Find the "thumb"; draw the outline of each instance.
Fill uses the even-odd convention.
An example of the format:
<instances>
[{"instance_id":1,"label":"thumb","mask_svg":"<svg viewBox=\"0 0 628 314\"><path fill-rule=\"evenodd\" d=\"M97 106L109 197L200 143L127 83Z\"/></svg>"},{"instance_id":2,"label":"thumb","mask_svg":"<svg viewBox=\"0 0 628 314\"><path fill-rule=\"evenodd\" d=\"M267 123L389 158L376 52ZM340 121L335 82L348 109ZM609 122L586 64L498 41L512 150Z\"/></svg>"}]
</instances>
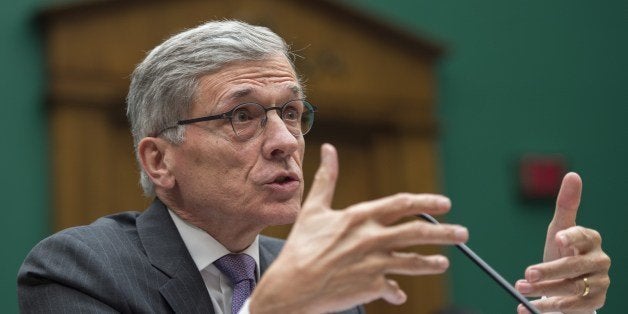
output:
<instances>
[{"instance_id":1,"label":"thumb","mask_svg":"<svg viewBox=\"0 0 628 314\"><path fill-rule=\"evenodd\" d=\"M330 208L332 203L338 172L338 162L337 151L333 145L325 143L321 147L321 161L318 169L315 175L312 186L302 208L317 207L319 206L305 206L309 204L318 204Z\"/></svg>"},{"instance_id":2,"label":"thumb","mask_svg":"<svg viewBox=\"0 0 628 314\"><path fill-rule=\"evenodd\" d=\"M558 243L556 239L556 234L562 230L575 226L577 213L580 202L582 187L582 182L580 177L575 173L568 173L563 179L557 199L555 212L552 220L549 225L545 245L543 261L551 261L567 255L572 254Z\"/></svg>"},{"instance_id":3,"label":"thumb","mask_svg":"<svg viewBox=\"0 0 628 314\"><path fill-rule=\"evenodd\" d=\"M552 229L554 234L559 231L576 225L576 218L578 209L580 202L582 190L582 181L579 175L573 172L566 174L563 179L556 203L556 207L553 219L550 225L550 229Z\"/></svg>"}]
</instances>

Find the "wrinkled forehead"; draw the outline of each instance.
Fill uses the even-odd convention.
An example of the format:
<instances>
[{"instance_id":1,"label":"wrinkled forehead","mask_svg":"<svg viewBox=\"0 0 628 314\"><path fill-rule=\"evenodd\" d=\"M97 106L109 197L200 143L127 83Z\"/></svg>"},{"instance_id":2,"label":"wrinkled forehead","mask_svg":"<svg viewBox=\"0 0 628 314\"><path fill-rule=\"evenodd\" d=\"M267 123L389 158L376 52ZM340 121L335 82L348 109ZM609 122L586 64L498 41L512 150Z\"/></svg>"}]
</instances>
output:
<instances>
[{"instance_id":1,"label":"wrinkled forehead","mask_svg":"<svg viewBox=\"0 0 628 314\"><path fill-rule=\"evenodd\" d=\"M195 101L197 103L219 108L235 103L247 101L258 102L266 102L285 101L291 99L304 97L304 92L292 64L283 55L262 60L233 62L212 73L205 75L199 80Z\"/></svg>"}]
</instances>

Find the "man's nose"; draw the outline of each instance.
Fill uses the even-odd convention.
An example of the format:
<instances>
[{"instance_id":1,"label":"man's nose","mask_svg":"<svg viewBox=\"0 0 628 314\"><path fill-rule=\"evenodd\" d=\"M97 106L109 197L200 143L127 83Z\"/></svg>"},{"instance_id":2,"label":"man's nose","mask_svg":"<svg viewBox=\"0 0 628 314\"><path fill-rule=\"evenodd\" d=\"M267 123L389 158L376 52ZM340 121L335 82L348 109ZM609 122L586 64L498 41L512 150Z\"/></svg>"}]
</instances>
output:
<instances>
[{"instance_id":1,"label":"man's nose","mask_svg":"<svg viewBox=\"0 0 628 314\"><path fill-rule=\"evenodd\" d=\"M284 158L291 155L295 151L298 149L298 141L296 136L291 133L287 126L281 118L279 110L271 110L267 113L266 124L263 132L264 142L263 153L265 157L269 159L280 158Z\"/></svg>"}]
</instances>

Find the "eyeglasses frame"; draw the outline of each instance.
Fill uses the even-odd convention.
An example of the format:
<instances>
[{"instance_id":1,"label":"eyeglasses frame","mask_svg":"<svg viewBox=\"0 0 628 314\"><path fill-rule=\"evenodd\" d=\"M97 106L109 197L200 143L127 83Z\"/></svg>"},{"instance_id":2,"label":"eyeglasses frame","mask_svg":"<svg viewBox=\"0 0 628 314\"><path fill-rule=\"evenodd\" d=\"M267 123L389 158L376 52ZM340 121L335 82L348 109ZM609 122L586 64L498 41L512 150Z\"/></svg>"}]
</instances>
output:
<instances>
[{"instance_id":1,"label":"eyeglasses frame","mask_svg":"<svg viewBox=\"0 0 628 314\"><path fill-rule=\"evenodd\" d=\"M283 121L282 115L283 111L288 104L295 101L301 101L304 103L305 107L304 113L308 112L312 114L317 112L318 108L306 100L304 99L292 99L279 106L265 107L259 103L251 102L240 103L230 110L226 112L214 115L200 117L181 120L177 121L177 125L163 129L160 133L168 129L193 123L200 122L224 119L228 120L232 127L232 128L237 137L239 135L235 130L232 120L234 112L243 105L250 104L254 104L260 106L264 111L264 118L261 123L261 128L265 128L268 118L267 114L269 111L276 110L279 116ZM301 132L301 136L307 134L311 130L311 126L306 132ZM312 126L314 122L314 118L312 118Z\"/></svg>"}]
</instances>

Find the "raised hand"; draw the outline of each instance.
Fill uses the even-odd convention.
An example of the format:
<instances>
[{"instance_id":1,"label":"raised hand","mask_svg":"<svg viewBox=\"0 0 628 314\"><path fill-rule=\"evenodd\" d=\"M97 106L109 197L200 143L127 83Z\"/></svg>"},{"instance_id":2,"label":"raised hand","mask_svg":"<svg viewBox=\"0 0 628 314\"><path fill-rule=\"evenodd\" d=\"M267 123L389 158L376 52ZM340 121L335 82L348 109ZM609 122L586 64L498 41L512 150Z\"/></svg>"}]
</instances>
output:
<instances>
[{"instance_id":1,"label":"raised hand","mask_svg":"<svg viewBox=\"0 0 628 314\"><path fill-rule=\"evenodd\" d=\"M517 281L516 287L520 292L528 296L546 296L547 298L532 302L542 312L585 313L589 314L603 306L610 281L608 274L610 263L610 259L601 248L602 239L597 231L576 225L576 218L582 191L582 181L576 173L569 173L564 178L558 195L554 217L549 224L545 246L543 263L528 267L525 272L525 279ZM529 313L521 304L518 308L518 313Z\"/></svg>"},{"instance_id":2,"label":"raised hand","mask_svg":"<svg viewBox=\"0 0 628 314\"><path fill-rule=\"evenodd\" d=\"M390 274L415 275L436 274L444 272L450 266L447 258L441 255L426 256L415 253L399 252L407 247L426 244L452 244L465 242L469 236L466 228L447 224L435 225L419 220L396 224L401 218L423 213L438 215L448 212L451 205L449 199L443 196L430 194L411 194L405 193L356 204L342 210L333 210L331 206L338 172L337 152L332 145L326 144L321 147L321 164L316 174L313 184L281 254L266 272L253 294L250 305L251 313L323 313L342 310L381 298L393 304L400 304L406 301L406 295L396 282L385 277Z\"/></svg>"}]
</instances>

